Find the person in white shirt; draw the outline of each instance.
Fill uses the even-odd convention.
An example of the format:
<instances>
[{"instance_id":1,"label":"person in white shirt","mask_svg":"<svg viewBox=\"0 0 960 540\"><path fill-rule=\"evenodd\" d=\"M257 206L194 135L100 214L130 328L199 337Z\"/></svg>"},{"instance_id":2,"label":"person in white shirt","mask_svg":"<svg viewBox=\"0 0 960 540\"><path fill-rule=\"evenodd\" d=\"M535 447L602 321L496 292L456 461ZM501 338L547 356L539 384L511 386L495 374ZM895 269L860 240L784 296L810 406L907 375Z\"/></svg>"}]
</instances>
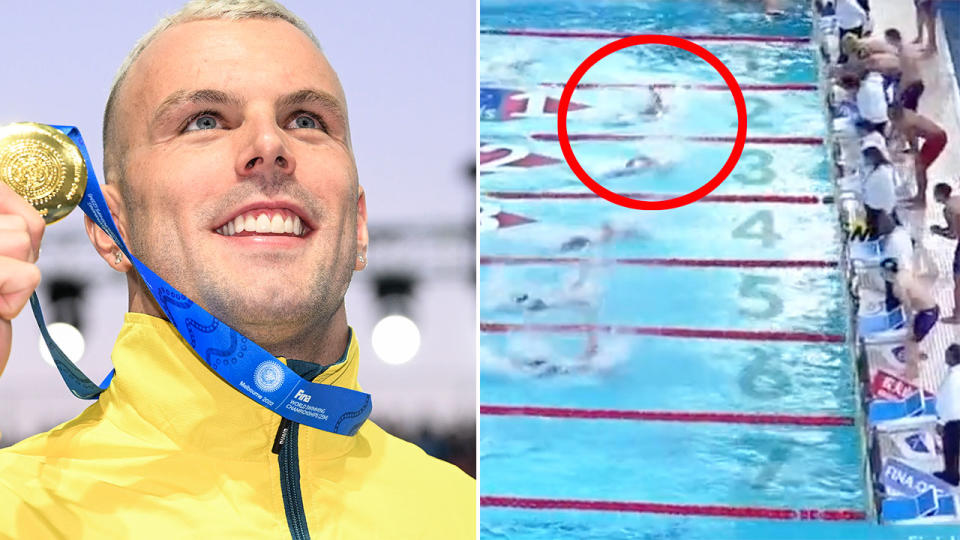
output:
<instances>
[{"instance_id":1,"label":"person in white shirt","mask_svg":"<svg viewBox=\"0 0 960 540\"><path fill-rule=\"evenodd\" d=\"M868 131L873 131L880 134L884 133L888 120L888 103L884 85L883 75L875 71L870 71L862 78L856 96L857 106L862 122L862 126Z\"/></svg>"},{"instance_id":2,"label":"person in white shirt","mask_svg":"<svg viewBox=\"0 0 960 540\"><path fill-rule=\"evenodd\" d=\"M896 260L899 268L908 272L913 273L915 266L915 256L914 243L909 233L904 226L897 224L893 224L891 218L890 223L886 228L889 232L887 235L882 224L878 232L881 237L881 245L883 258L891 258Z\"/></svg>"},{"instance_id":3,"label":"person in white shirt","mask_svg":"<svg viewBox=\"0 0 960 540\"><path fill-rule=\"evenodd\" d=\"M954 486L960 485L960 366L960 345L953 343L945 350L945 361L948 367L947 375L938 390L936 406L938 417L944 424L941 434L944 453L944 471L933 473L937 477Z\"/></svg>"},{"instance_id":4,"label":"person in white shirt","mask_svg":"<svg viewBox=\"0 0 960 540\"><path fill-rule=\"evenodd\" d=\"M837 0L836 7L836 17L841 39L848 33L852 33L858 37L862 37L865 25L867 25L869 16L867 12L860 4L857 0ZM847 55L842 53L837 61L840 63L845 63L847 59Z\"/></svg>"},{"instance_id":5,"label":"person in white shirt","mask_svg":"<svg viewBox=\"0 0 960 540\"><path fill-rule=\"evenodd\" d=\"M864 137L861 144L863 163L861 170L862 178L862 199L866 212L866 225L871 238L877 238L880 227L881 215L885 214L896 222L895 209L896 199L894 177L894 170L889 158L886 148L886 142L882 135L874 132Z\"/></svg>"}]
</instances>

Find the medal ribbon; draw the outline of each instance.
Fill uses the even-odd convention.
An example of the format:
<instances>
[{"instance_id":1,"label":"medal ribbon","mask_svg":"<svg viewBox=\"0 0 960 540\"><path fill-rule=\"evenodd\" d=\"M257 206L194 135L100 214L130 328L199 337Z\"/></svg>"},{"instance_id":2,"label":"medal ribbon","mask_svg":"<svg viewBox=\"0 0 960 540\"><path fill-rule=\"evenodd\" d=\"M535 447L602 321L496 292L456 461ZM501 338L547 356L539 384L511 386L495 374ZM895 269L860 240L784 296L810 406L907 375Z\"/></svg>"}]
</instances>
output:
<instances>
[{"instance_id":1,"label":"medal ribbon","mask_svg":"<svg viewBox=\"0 0 960 540\"><path fill-rule=\"evenodd\" d=\"M373 410L370 394L346 388L306 381L268 352L212 315L171 286L131 254L119 234L98 184L97 178L79 130L72 126L52 126L66 134L78 147L86 164L89 177L80 207L89 218L108 234L133 264L167 318L189 345L205 363L233 387L262 406L289 420L322 430L343 435L354 435ZM84 399L95 399L109 385L113 372L100 385L96 385L77 368L53 341L47 330L36 293L29 300L42 335L63 378L73 394Z\"/></svg>"}]
</instances>

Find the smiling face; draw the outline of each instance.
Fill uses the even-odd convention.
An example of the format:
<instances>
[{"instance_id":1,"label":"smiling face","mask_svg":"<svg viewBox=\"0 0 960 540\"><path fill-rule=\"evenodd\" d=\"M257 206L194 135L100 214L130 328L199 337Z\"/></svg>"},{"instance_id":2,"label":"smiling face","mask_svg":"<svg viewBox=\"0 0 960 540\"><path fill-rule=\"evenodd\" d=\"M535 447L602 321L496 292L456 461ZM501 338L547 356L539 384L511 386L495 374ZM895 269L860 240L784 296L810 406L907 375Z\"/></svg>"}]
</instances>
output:
<instances>
[{"instance_id":1,"label":"smiling face","mask_svg":"<svg viewBox=\"0 0 960 540\"><path fill-rule=\"evenodd\" d=\"M130 70L117 98L115 120L121 145L126 149L121 187L124 210L120 212L132 252L183 293L261 345L288 342L313 329L328 327L335 316L344 320L343 297L366 242L366 212L350 141L344 93L334 71L317 47L299 30L285 21L252 19L238 21L206 20L183 23L164 31L148 46Z\"/></svg>"}]
</instances>

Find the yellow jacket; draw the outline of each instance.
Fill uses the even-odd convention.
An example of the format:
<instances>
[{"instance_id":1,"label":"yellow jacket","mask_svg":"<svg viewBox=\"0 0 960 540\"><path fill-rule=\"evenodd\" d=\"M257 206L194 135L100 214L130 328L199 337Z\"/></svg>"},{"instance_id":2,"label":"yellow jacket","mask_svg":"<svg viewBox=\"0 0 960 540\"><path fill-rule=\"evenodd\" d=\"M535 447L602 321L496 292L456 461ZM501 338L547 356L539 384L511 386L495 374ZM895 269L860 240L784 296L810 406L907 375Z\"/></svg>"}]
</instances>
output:
<instances>
[{"instance_id":1,"label":"yellow jacket","mask_svg":"<svg viewBox=\"0 0 960 540\"><path fill-rule=\"evenodd\" d=\"M0 538L35 539L193 538L436 539L448 540L475 538L475 481L454 466L428 456L416 446L392 436L368 420L354 437L332 434L286 421L230 387L193 354L173 327L164 320L140 314L128 314L111 356L116 373L108 389L77 418L0 451ZM344 358L311 380L357 389L358 352L352 334ZM282 446L277 434L285 426Z\"/></svg>"}]
</instances>

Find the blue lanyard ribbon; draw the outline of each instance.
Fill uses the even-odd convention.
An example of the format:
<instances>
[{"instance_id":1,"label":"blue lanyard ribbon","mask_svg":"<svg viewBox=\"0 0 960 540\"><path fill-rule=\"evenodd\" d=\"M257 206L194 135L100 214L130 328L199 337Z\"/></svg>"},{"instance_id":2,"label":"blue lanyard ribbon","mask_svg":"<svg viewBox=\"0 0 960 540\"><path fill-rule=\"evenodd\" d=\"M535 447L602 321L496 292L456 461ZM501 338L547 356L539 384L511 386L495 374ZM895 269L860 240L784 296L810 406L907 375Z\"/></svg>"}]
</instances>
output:
<instances>
[{"instance_id":1,"label":"blue lanyard ribbon","mask_svg":"<svg viewBox=\"0 0 960 540\"><path fill-rule=\"evenodd\" d=\"M315 383L305 380L271 354L212 315L171 286L130 253L118 232L102 193L85 145L78 129L72 126L51 126L63 132L76 143L86 163L89 176L83 198L79 205L86 215L108 234L133 264L168 319L202 360L229 384L254 401L289 420L322 430L343 435L354 435L372 411L372 402L369 394L337 386ZM77 368L53 341L47 330L36 294L29 300L42 335L63 378L73 394L84 399L96 399L109 384L113 371L100 385L96 385Z\"/></svg>"}]
</instances>

